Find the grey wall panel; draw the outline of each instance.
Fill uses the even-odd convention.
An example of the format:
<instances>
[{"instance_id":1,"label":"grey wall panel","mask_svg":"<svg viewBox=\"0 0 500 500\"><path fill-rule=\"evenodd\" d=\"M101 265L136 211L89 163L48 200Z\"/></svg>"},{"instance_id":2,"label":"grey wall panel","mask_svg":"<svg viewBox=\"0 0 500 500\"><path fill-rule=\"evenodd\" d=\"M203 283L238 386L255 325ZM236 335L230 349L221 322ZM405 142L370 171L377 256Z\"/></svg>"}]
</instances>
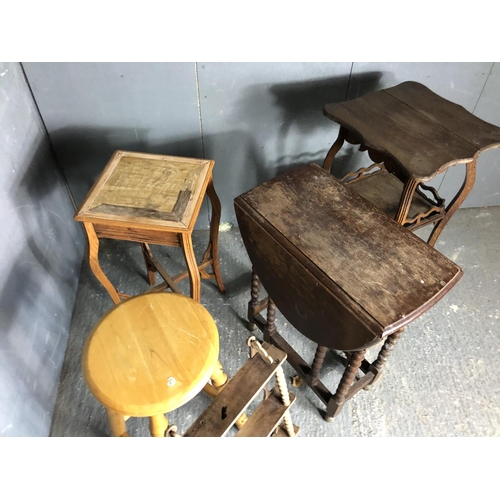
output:
<instances>
[{"instance_id":1,"label":"grey wall panel","mask_svg":"<svg viewBox=\"0 0 500 500\"><path fill-rule=\"evenodd\" d=\"M0 219L2 230L0 234L0 436L46 436L49 432L53 407L69 329L83 251L83 235L81 229L72 219L74 211L65 182L56 166L46 134L19 63L0 63L0 132L2 139L0 150Z\"/></svg>"},{"instance_id":2,"label":"grey wall panel","mask_svg":"<svg viewBox=\"0 0 500 500\"><path fill-rule=\"evenodd\" d=\"M464 206L479 207L485 206L500 205L500 149L495 149L483 153L478 162L476 183ZM474 112L475 115L484 120L495 125L500 126L500 63L496 62L493 66L487 80Z\"/></svg>"},{"instance_id":3,"label":"grey wall panel","mask_svg":"<svg viewBox=\"0 0 500 500\"><path fill-rule=\"evenodd\" d=\"M199 63L199 78L202 119L206 157L214 158L216 163L214 175L215 183L223 205L222 220L235 222L233 200L237 195L291 167L309 161L322 161L337 132L338 128L321 114L323 104L330 101L343 101L346 96L351 67L351 63ZM364 75L365 82L374 84L380 76L377 72Z\"/></svg>"},{"instance_id":4,"label":"grey wall panel","mask_svg":"<svg viewBox=\"0 0 500 500\"><path fill-rule=\"evenodd\" d=\"M64 170L77 203L80 203L116 149L185 156L202 157L195 68L194 63L23 63L25 70L39 108L46 125L58 159Z\"/></svg>"}]
</instances>

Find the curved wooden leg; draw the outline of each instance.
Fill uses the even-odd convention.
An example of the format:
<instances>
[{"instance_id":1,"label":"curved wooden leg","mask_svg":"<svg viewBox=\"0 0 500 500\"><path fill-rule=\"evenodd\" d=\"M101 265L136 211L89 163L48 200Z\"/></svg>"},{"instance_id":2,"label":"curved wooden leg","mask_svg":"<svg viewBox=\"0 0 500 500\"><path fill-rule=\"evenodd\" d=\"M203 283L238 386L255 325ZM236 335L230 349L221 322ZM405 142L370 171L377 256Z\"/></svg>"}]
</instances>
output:
<instances>
[{"instance_id":1,"label":"curved wooden leg","mask_svg":"<svg viewBox=\"0 0 500 500\"><path fill-rule=\"evenodd\" d=\"M113 410L106 408L107 418L108 416L108 421L111 431L111 435L114 437L129 437L128 432L127 434L126 428L125 417L117 412Z\"/></svg>"},{"instance_id":2,"label":"curved wooden leg","mask_svg":"<svg viewBox=\"0 0 500 500\"><path fill-rule=\"evenodd\" d=\"M427 243L432 246L434 246L439 236L446 225L456 211L467 197L474 185L476 174L476 158L471 162L466 165L466 173L464 181L461 188L449 205L443 218L436 223L430 235Z\"/></svg>"},{"instance_id":3,"label":"curved wooden leg","mask_svg":"<svg viewBox=\"0 0 500 500\"><path fill-rule=\"evenodd\" d=\"M187 233L182 233L181 240L182 247L188 269L191 291L191 298L199 302L200 300L200 283L201 279L192 244L191 234Z\"/></svg>"},{"instance_id":4,"label":"curved wooden leg","mask_svg":"<svg viewBox=\"0 0 500 500\"><path fill-rule=\"evenodd\" d=\"M212 208L212 214L210 224L210 243L209 245L211 257L213 261L212 266L214 272L215 278L221 293L225 293L225 289L220 272L218 256L219 229L221 214L221 205L213 184L213 180L211 176L209 183L208 183L206 192L210 200Z\"/></svg>"},{"instance_id":5,"label":"curved wooden leg","mask_svg":"<svg viewBox=\"0 0 500 500\"><path fill-rule=\"evenodd\" d=\"M110 295L115 304L119 304L121 301L118 293L116 289L101 269L98 258L99 246L99 240L92 223L83 223L87 234L89 245L88 257L91 270L102 285L103 285Z\"/></svg>"},{"instance_id":6,"label":"curved wooden leg","mask_svg":"<svg viewBox=\"0 0 500 500\"><path fill-rule=\"evenodd\" d=\"M167 419L164 414L155 415L150 417L150 432L153 437L165 437L167 429L169 424Z\"/></svg>"},{"instance_id":7,"label":"curved wooden leg","mask_svg":"<svg viewBox=\"0 0 500 500\"><path fill-rule=\"evenodd\" d=\"M334 158L343 145L345 138L347 134L347 129L341 126L339 132L339 134L336 140L333 144L328 152L326 157L323 163L323 169L330 173L331 168Z\"/></svg>"},{"instance_id":8,"label":"curved wooden leg","mask_svg":"<svg viewBox=\"0 0 500 500\"><path fill-rule=\"evenodd\" d=\"M402 195L397 213L395 219L399 224L403 225L407 217L414 194L417 187L419 183L414 179L409 179L406 183L403 189Z\"/></svg>"}]
</instances>

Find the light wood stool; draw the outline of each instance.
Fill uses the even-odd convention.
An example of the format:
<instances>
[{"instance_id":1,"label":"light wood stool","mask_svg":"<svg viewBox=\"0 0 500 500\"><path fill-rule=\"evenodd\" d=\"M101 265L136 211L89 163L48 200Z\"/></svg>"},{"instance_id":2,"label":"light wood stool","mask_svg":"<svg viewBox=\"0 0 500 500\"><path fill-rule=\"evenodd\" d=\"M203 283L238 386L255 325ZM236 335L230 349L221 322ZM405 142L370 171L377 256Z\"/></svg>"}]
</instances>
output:
<instances>
[{"instance_id":1,"label":"light wood stool","mask_svg":"<svg viewBox=\"0 0 500 500\"><path fill-rule=\"evenodd\" d=\"M158 291L168 288L178 293L177 283L189 277L191 290L191 298L200 301L200 278L215 279L221 292L225 292L218 264L218 240L221 206L213 185L212 173L215 161L210 160L187 158L122 151L116 151L75 215L75 220L83 222L89 242L89 264L94 274L108 292L115 304L131 296L118 292L101 268L98 260L99 238L133 241L141 243L150 285L155 285L155 272L159 273L165 281L151 290ZM209 196L212 207L209 244L199 265L196 260L191 237L205 193ZM171 278L152 253L149 244L182 247L187 265L187 271ZM206 273L209 266L213 268L213 273Z\"/></svg>"},{"instance_id":2,"label":"light wood stool","mask_svg":"<svg viewBox=\"0 0 500 500\"><path fill-rule=\"evenodd\" d=\"M219 347L219 336L214 320L204 307L190 298L174 293L148 293L136 296L114 307L97 323L85 343L82 362L84 377L89 389L94 396L106 409L112 436L128 436L125 422L130 417L149 417L151 434L156 437L163 437L169 425L165 414L182 406L203 390L213 397L226 385L227 377L218 361ZM243 425L246 415L237 424Z\"/></svg>"}]
</instances>

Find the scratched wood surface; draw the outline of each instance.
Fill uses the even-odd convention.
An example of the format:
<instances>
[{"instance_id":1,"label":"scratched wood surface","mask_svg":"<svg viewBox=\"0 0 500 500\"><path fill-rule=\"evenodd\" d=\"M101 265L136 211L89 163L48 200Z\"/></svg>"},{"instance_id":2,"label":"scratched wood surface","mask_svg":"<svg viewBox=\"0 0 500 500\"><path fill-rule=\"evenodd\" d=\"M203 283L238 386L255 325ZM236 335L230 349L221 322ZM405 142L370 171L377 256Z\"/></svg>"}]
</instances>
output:
<instances>
[{"instance_id":1,"label":"scratched wood surface","mask_svg":"<svg viewBox=\"0 0 500 500\"><path fill-rule=\"evenodd\" d=\"M175 227L189 227L199 208L200 195L206 186L214 162L208 160L184 158L118 151L114 155L77 213L76 220L103 220L116 222L145 223Z\"/></svg>"},{"instance_id":2,"label":"scratched wood surface","mask_svg":"<svg viewBox=\"0 0 500 500\"><path fill-rule=\"evenodd\" d=\"M477 153L488 148L500 146L500 128L483 121L473 115L460 106L439 96L421 84L414 82L405 82L394 87L371 93L350 101L325 105L323 112L328 117L348 129L359 142L389 157L406 173L421 181L430 180L450 166L460 163L471 161Z\"/></svg>"},{"instance_id":3,"label":"scratched wood surface","mask_svg":"<svg viewBox=\"0 0 500 500\"><path fill-rule=\"evenodd\" d=\"M286 354L273 346L264 343L263 346L275 362L268 365L259 354L248 360L239 371L235 374L217 397L205 411L201 414L184 435L188 437L221 437L225 435L252 401L265 386L274 374L277 367L281 366L286 358Z\"/></svg>"},{"instance_id":4,"label":"scratched wood surface","mask_svg":"<svg viewBox=\"0 0 500 500\"><path fill-rule=\"evenodd\" d=\"M114 307L94 327L85 344L82 362L85 380L90 390L97 400L107 408L125 415L140 417L166 413L180 407L200 392L216 368L219 354L219 337L215 322L205 308L195 301L183 295L174 293L155 293L136 296Z\"/></svg>"},{"instance_id":5,"label":"scratched wood surface","mask_svg":"<svg viewBox=\"0 0 500 500\"><path fill-rule=\"evenodd\" d=\"M349 188L363 197L389 216L394 219L397 213L400 203L404 185L397 177L387 172L381 171L374 174L363 177L361 181L349 183ZM412 219L416 217L420 214L425 214L434 208L434 206L417 193L412 199L408 214L406 219Z\"/></svg>"},{"instance_id":6,"label":"scratched wood surface","mask_svg":"<svg viewBox=\"0 0 500 500\"><path fill-rule=\"evenodd\" d=\"M243 240L258 275L279 309L297 329L316 342L329 347L352 349L358 344L366 345L407 324L424 312L449 291L463 274L459 267L317 166L307 165L295 169L255 188L237 198L235 206Z\"/></svg>"}]
</instances>

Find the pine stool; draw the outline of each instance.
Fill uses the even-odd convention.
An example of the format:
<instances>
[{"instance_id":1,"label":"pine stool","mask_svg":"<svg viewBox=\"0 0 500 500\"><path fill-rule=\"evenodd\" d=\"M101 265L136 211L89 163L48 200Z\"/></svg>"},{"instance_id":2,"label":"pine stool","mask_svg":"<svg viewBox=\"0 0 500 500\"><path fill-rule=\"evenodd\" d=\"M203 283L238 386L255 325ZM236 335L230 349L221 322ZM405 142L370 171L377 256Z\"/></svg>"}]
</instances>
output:
<instances>
[{"instance_id":1,"label":"pine stool","mask_svg":"<svg viewBox=\"0 0 500 500\"><path fill-rule=\"evenodd\" d=\"M97 323L85 343L82 362L84 377L90 392L106 409L112 436L128 436L125 422L130 417L149 417L151 434L156 437L164 437L169 423L164 414L181 407L204 389L211 397L227 383L227 376L218 360L219 350L219 338L216 324L206 309L193 299L174 293L147 293L134 297L115 306Z\"/></svg>"}]
</instances>

